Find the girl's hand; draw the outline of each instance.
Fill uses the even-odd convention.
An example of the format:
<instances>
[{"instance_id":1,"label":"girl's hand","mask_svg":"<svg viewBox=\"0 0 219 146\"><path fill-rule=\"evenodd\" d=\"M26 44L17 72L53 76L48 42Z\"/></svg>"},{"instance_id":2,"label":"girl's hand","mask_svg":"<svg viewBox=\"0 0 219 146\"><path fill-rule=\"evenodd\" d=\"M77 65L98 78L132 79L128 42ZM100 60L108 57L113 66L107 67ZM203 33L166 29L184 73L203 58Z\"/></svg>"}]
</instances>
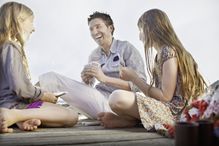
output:
<instances>
[{"instance_id":1,"label":"girl's hand","mask_svg":"<svg viewBox=\"0 0 219 146\"><path fill-rule=\"evenodd\" d=\"M121 67L120 70L120 78L127 81L132 81L137 77L138 77L137 73L132 69L125 67Z\"/></svg>"},{"instance_id":2,"label":"girl's hand","mask_svg":"<svg viewBox=\"0 0 219 146\"><path fill-rule=\"evenodd\" d=\"M42 101L53 103L56 103L58 99L55 95L49 92L45 92L41 98Z\"/></svg>"}]
</instances>

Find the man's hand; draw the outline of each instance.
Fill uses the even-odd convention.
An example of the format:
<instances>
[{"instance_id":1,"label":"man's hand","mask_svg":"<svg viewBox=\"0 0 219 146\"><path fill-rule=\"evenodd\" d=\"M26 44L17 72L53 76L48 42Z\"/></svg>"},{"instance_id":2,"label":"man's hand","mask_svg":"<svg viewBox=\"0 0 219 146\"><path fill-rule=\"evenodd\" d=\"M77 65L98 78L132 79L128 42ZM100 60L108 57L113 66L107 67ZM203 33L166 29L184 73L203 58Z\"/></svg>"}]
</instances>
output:
<instances>
[{"instance_id":1,"label":"man's hand","mask_svg":"<svg viewBox=\"0 0 219 146\"><path fill-rule=\"evenodd\" d=\"M82 71L81 74L81 78L84 83L88 85L92 85L93 84L93 80L94 80L93 76L86 74L86 72L88 69L89 67L90 69L90 65L86 65Z\"/></svg>"},{"instance_id":2,"label":"man's hand","mask_svg":"<svg viewBox=\"0 0 219 146\"><path fill-rule=\"evenodd\" d=\"M85 77L88 76L95 77L98 81L103 82L105 82L106 78L106 76L103 72L101 67L100 66L97 62L94 62L90 64L86 67L85 67L83 71L84 71L84 75Z\"/></svg>"}]
</instances>

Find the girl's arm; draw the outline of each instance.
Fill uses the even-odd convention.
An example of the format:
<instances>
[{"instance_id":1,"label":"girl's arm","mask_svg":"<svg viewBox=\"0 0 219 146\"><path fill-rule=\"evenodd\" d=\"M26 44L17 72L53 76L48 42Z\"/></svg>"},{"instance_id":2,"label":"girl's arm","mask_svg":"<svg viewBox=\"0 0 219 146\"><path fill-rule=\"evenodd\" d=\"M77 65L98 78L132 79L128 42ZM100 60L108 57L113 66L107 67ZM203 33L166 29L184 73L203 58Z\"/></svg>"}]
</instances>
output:
<instances>
[{"instance_id":1,"label":"girl's arm","mask_svg":"<svg viewBox=\"0 0 219 146\"><path fill-rule=\"evenodd\" d=\"M162 82L161 89L153 87L150 88L150 85L145 82L145 81L138 77L134 70L129 70L131 69L124 68L121 73L122 78L126 79L127 80L131 80L134 84L138 86L141 91L147 96L149 96L158 100L165 101L170 101L172 98L175 90L177 79L177 59L175 58L171 58L164 62L162 70Z\"/></svg>"},{"instance_id":2,"label":"girl's arm","mask_svg":"<svg viewBox=\"0 0 219 146\"><path fill-rule=\"evenodd\" d=\"M8 44L6 48L2 51L4 57L3 62L3 66L5 77L7 78L9 85L10 90L14 92L18 97L27 98L32 98L36 100L41 98L43 95L43 93L41 89L35 86L31 83L30 78L29 78L22 62L23 61L21 53L21 51L16 47L12 44Z\"/></svg>"},{"instance_id":3,"label":"girl's arm","mask_svg":"<svg viewBox=\"0 0 219 146\"><path fill-rule=\"evenodd\" d=\"M141 90L144 94L153 98L163 101L170 101L172 98L176 87L177 77L177 62L176 58L172 58L164 62L162 72L162 82L161 89L153 87L149 88L151 86L143 82L142 81L141 79L137 78L133 80L134 84L136 84ZM150 88L150 90L148 89Z\"/></svg>"}]
</instances>

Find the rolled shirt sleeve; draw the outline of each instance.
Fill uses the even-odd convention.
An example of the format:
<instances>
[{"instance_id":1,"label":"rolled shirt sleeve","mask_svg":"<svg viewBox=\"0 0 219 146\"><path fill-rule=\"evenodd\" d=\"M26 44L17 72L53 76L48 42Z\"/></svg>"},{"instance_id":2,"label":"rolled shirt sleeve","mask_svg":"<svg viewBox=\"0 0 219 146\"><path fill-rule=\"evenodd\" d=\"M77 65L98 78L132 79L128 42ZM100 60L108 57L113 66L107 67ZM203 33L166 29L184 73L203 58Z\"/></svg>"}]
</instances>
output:
<instances>
[{"instance_id":1,"label":"rolled shirt sleeve","mask_svg":"<svg viewBox=\"0 0 219 146\"><path fill-rule=\"evenodd\" d=\"M127 49L124 49L125 53L122 53L125 55L123 56L126 66L127 67L131 68L136 71L136 72L141 79L146 82L146 77L145 73L144 62L139 52L133 45L128 42L127 43ZM129 85L131 90L134 92L140 91L140 89L134 84L130 81L129 80Z\"/></svg>"}]
</instances>

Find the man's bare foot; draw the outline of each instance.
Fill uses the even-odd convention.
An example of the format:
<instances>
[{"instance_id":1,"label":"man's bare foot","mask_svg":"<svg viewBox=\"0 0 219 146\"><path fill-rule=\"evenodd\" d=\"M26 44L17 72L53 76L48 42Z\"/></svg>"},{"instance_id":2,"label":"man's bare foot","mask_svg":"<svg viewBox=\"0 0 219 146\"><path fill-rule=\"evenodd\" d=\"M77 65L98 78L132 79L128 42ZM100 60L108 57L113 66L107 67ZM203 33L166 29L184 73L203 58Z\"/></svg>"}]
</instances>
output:
<instances>
[{"instance_id":1,"label":"man's bare foot","mask_svg":"<svg viewBox=\"0 0 219 146\"><path fill-rule=\"evenodd\" d=\"M9 127L15 123L15 119L14 119L12 114L11 113L10 109L2 108L0 108L0 133L12 133L13 131L13 129L11 128L7 128Z\"/></svg>"},{"instance_id":2,"label":"man's bare foot","mask_svg":"<svg viewBox=\"0 0 219 146\"><path fill-rule=\"evenodd\" d=\"M121 128L134 127L137 123L137 121L135 120L128 120L118 116L112 113L108 112L102 112L98 114L98 120L101 121L101 125L105 127L106 128Z\"/></svg>"},{"instance_id":3,"label":"man's bare foot","mask_svg":"<svg viewBox=\"0 0 219 146\"><path fill-rule=\"evenodd\" d=\"M17 122L16 124L19 128L20 129L26 131L32 131L37 129L39 125L40 126L41 125L41 121L38 119L32 119L22 122Z\"/></svg>"}]
</instances>

